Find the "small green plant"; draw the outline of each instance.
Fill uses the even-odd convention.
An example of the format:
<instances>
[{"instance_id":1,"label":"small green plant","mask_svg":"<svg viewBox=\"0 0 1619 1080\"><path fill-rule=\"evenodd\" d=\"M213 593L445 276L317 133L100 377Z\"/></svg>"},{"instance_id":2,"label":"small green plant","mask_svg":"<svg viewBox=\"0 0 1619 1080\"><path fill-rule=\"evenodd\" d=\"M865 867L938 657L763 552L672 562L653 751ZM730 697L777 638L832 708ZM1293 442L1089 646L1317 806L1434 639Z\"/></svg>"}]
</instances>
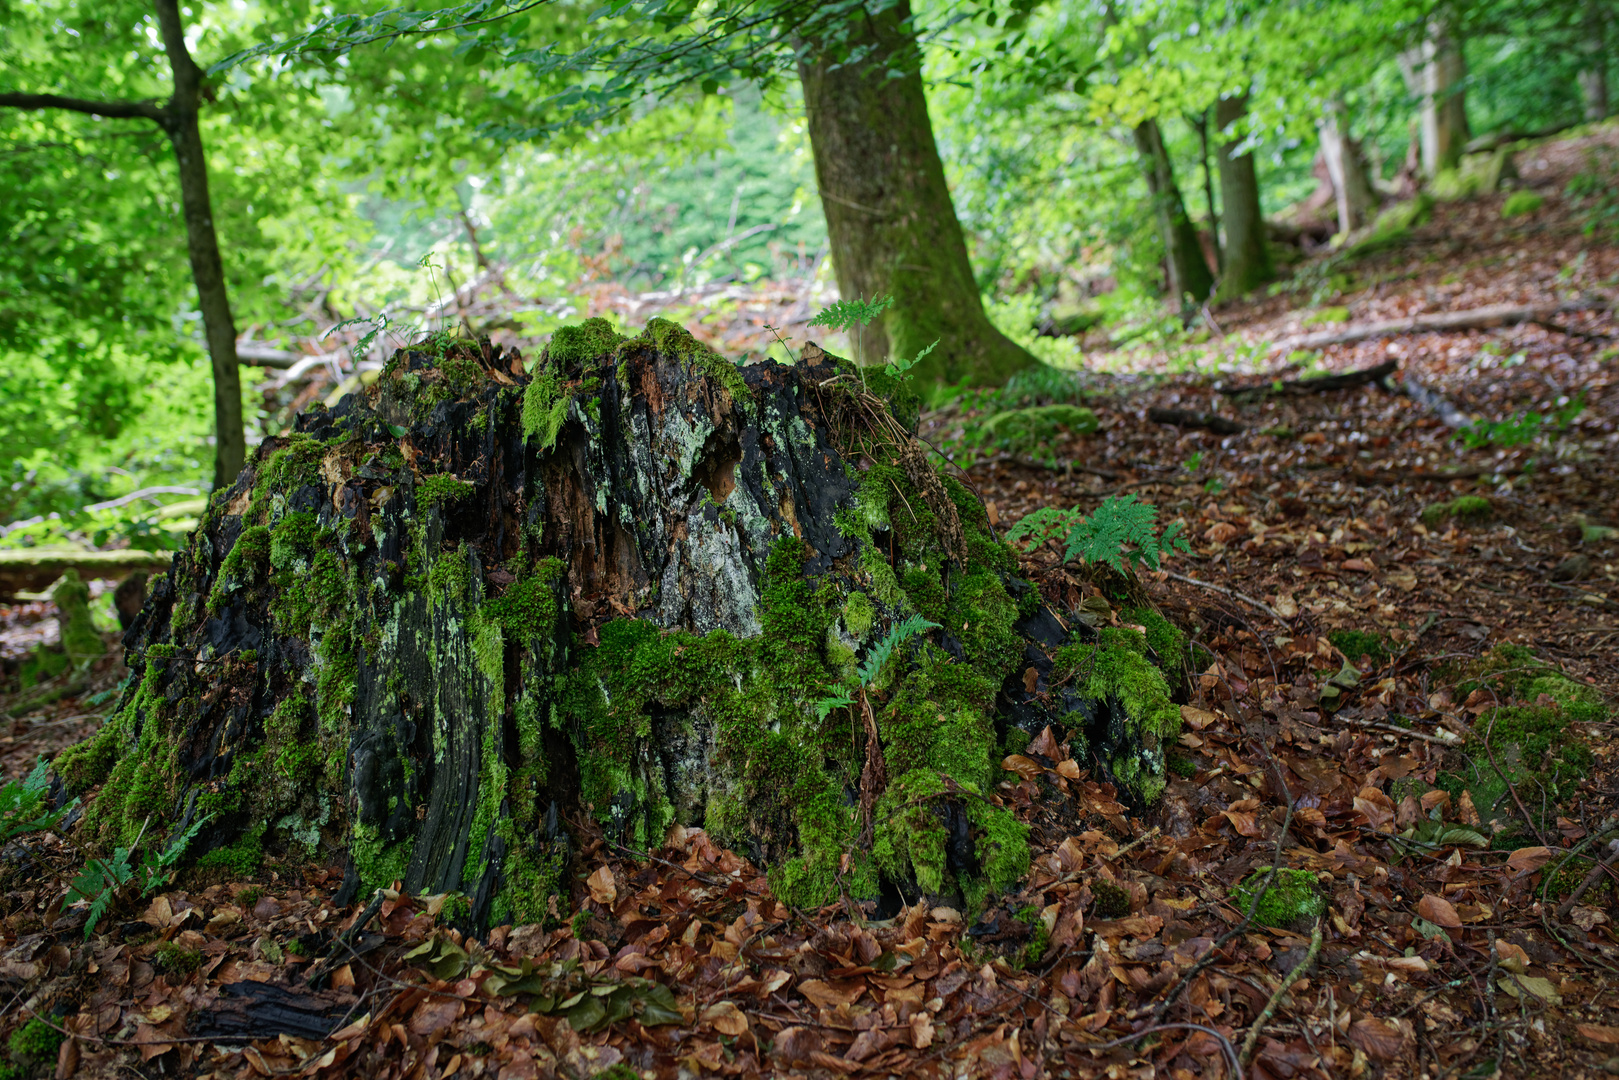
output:
<instances>
[{"instance_id":1,"label":"small green plant","mask_svg":"<svg viewBox=\"0 0 1619 1080\"><path fill-rule=\"evenodd\" d=\"M1534 213L1544 205L1544 197L1531 191L1520 189L1512 193L1505 201L1502 207L1501 214L1502 218L1510 218Z\"/></svg>"},{"instance_id":2,"label":"small green plant","mask_svg":"<svg viewBox=\"0 0 1619 1080\"><path fill-rule=\"evenodd\" d=\"M1211 477L1203 483L1205 492L1212 495L1221 493L1225 490L1225 486L1222 480L1218 477Z\"/></svg>"},{"instance_id":3,"label":"small green plant","mask_svg":"<svg viewBox=\"0 0 1619 1080\"><path fill-rule=\"evenodd\" d=\"M235 901L238 906L251 910L265 894L265 890L259 886L248 886L238 891L235 897Z\"/></svg>"},{"instance_id":4,"label":"small green plant","mask_svg":"<svg viewBox=\"0 0 1619 1080\"><path fill-rule=\"evenodd\" d=\"M1205 456L1204 451L1199 450L1188 457L1183 464L1183 468L1189 473L1196 473L1202 468Z\"/></svg>"},{"instance_id":5,"label":"small green plant","mask_svg":"<svg viewBox=\"0 0 1619 1080\"><path fill-rule=\"evenodd\" d=\"M200 951L186 948L173 941L166 941L159 945L153 957L154 966L171 975L184 975L196 971L202 964L202 955Z\"/></svg>"},{"instance_id":6,"label":"small green plant","mask_svg":"<svg viewBox=\"0 0 1619 1080\"><path fill-rule=\"evenodd\" d=\"M1119 919L1129 915L1131 908L1131 900L1129 891L1113 882L1097 879L1089 883L1092 894L1092 916L1099 919Z\"/></svg>"},{"instance_id":7,"label":"small green plant","mask_svg":"<svg viewBox=\"0 0 1619 1080\"><path fill-rule=\"evenodd\" d=\"M872 646L866 658L858 667L859 691L863 693L878 677L894 650L904 643L933 629L939 628L939 624L932 622L916 613L892 625L883 639ZM841 692L820 699L815 703L818 719L824 720L832 711L854 704L854 699L846 693Z\"/></svg>"},{"instance_id":8,"label":"small green plant","mask_svg":"<svg viewBox=\"0 0 1619 1080\"><path fill-rule=\"evenodd\" d=\"M809 320L808 326L824 326L836 331L845 332L852 328L863 328L878 318L895 301L891 295L877 294L869 300L858 298L851 300L840 300L823 309ZM862 364L860 332L856 329L856 362ZM932 349L931 346L915 359L919 359Z\"/></svg>"},{"instance_id":9,"label":"small green plant","mask_svg":"<svg viewBox=\"0 0 1619 1080\"><path fill-rule=\"evenodd\" d=\"M1078 558L1090 564L1104 563L1123 574L1127 563L1135 569L1143 565L1156 571L1164 556L1175 550L1188 554L1191 549L1179 523L1171 523L1160 534L1156 528L1157 509L1150 504L1137 502L1134 494L1121 497L1109 496L1088 518L1077 507L1070 510L1046 507L1024 517L1008 531L1008 542L1026 541L1030 551L1053 539L1063 541L1065 563Z\"/></svg>"},{"instance_id":10,"label":"small green plant","mask_svg":"<svg viewBox=\"0 0 1619 1080\"><path fill-rule=\"evenodd\" d=\"M82 872L71 884L66 901L86 900L91 902L84 934L88 940L96 926L126 886L139 883L141 896L148 895L171 879L173 869L195 836L212 816L208 815L199 819L161 851L147 851L139 865L132 865L131 856L145 830L145 824L132 847L117 847L110 858L90 858Z\"/></svg>"},{"instance_id":11,"label":"small green plant","mask_svg":"<svg viewBox=\"0 0 1619 1080\"><path fill-rule=\"evenodd\" d=\"M12 780L0 788L0 845L22 835L54 828L77 804L77 799L60 809L50 809L46 801L49 793L48 762L41 756L34 769L21 781Z\"/></svg>"},{"instance_id":12,"label":"small green plant","mask_svg":"<svg viewBox=\"0 0 1619 1080\"><path fill-rule=\"evenodd\" d=\"M38 1067L55 1061L65 1036L36 1015L10 1035L7 1046L13 1058L21 1064Z\"/></svg>"},{"instance_id":13,"label":"small green plant","mask_svg":"<svg viewBox=\"0 0 1619 1080\"><path fill-rule=\"evenodd\" d=\"M885 373L890 377L896 379L910 379L909 370L929 354L940 343L937 339L917 353L914 358L907 360L902 359L889 362L884 368Z\"/></svg>"}]
</instances>

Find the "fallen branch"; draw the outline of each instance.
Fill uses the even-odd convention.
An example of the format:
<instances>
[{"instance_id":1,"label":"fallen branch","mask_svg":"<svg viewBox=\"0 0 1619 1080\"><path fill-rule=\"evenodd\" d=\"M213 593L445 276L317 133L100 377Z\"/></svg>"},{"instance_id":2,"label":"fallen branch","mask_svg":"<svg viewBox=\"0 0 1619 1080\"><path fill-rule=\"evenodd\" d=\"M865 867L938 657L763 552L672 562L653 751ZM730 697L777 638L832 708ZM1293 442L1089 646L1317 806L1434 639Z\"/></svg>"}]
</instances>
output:
<instances>
[{"instance_id":1,"label":"fallen branch","mask_svg":"<svg viewBox=\"0 0 1619 1080\"><path fill-rule=\"evenodd\" d=\"M1282 382L1278 385L1271 383L1234 387L1221 387L1219 392L1233 398L1252 398L1275 394L1295 396L1346 389L1373 383L1382 383L1397 370L1398 361L1390 360L1373 367L1339 374L1319 376Z\"/></svg>"},{"instance_id":2,"label":"fallen branch","mask_svg":"<svg viewBox=\"0 0 1619 1080\"><path fill-rule=\"evenodd\" d=\"M1409 374L1402 381L1402 392L1411 400L1437 414L1443 424L1452 429L1460 429L1472 426L1473 418L1464 413L1441 394L1428 388Z\"/></svg>"},{"instance_id":3,"label":"fallen branch","mask_svg":"<svg viewBox=\"0 0 1619 1080\"><path fill-rule=\"evenodd\" d=\"M1306 956L1292 969L1272 994L1265 1007L1252 1025L1239 1054L1240 1061L1245 1065L1251 1060L1263 1029L1278 1009L1281 1000L1288 990L1314 962L1318 955L1323 941L1321 922L1319 917L1315 924Z\"/></svg>"},{"instance_id":4,"label":"fallen branch","mask_svg":"<svg viewBox=\"0 0 1619 1080\"><path fill-rule=\"evenodd\" d=\"M1273 352L1289 352L1302 349L1316 349L1331 345L1352 343L1375 338L1470 329L1483 329L1528 322L1544 324L1557 314L1590 309L1600 306L1592 301L1582 300L1552 304L1525 305L1519 304L1498 304L1469 310L1417 315L1402 319L1386 320L1334 330L1301 335L1283 340L1272 346ZM1569 333L1564 328L1553 326L1558 332Z\"/></svg>"},{"instance_id":5,"label":"fallen branch","mask_svg":"<svg viewBox=\"0 0 1619 1080\"><path fill-rule=\"evenodd\" d=\"M1166 570L1164 572L1169 578L1191 584L1235 598L1265 612L1284 625L1291 625L1290 621L1264 602L1232 589Z\"/></svg>"},{"instance_id":6,"label":"fallen branch","mask_svg":"<svg viewBox=\"0 0 1619 1080\"><path fill-rule=\"evenodd\" d=\"M91 551L22 549L0 552L0 596L12 596L19 592L35 592L43 590L69 569L77 570L83 578L120 579L135 571L166 572L172 563L173 553L135 550Z\"/></svg>"},{"instance_id":7,"label":"fallen branch","mask_svg":"<svg viewBox=\"0 0 1619 1080\"><path fill-rule=\"evenodd\" d=\"M1173 408L1151 407L1148 411L1148 418L1151 422L1189 428L1204 428L1220 434L1236 434L1245 430L1244 426L1234 421L1216 414Z\"/></svg>"}]
</instances>

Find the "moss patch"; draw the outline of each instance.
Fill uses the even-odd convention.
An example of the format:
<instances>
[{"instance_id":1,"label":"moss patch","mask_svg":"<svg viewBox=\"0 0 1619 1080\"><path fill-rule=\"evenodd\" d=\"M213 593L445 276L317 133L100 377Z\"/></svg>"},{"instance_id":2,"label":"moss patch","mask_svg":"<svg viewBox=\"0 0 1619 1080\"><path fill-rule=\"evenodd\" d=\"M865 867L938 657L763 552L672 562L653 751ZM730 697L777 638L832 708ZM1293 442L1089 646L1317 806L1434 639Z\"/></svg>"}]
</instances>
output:
<instances>
[{"instance_id":1,"label":"moss patch","mask_svg":"<svg viewBox=\"0 0 1619 1080\"><path fill-rule=\"evenodd\" d=\"M1254 912L1254 921L1260 925L1284 929L1300 929L1321 916L1326 911L1326 901L1313 874L1305 870L1278 868L1275 876L1261 898ZM1246 913L1269 872L1264 868L1254 872L1231 890L1230 899L1239 911Z\"/></svg>"}]
</instances>

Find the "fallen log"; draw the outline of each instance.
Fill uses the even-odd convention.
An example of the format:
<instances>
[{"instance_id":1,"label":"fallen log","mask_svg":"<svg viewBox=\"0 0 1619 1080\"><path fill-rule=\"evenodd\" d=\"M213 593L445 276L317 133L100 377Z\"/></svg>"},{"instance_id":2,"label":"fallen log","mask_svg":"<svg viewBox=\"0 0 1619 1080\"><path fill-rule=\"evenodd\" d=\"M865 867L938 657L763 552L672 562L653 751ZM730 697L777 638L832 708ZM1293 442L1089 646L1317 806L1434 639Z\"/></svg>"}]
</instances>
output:
<instances>
[{"instance_id":1,"label":"fallen log","mask_svg":"<svg viewBox=\"0 0 1619 1080\"><path fill-rule=\"evenodd\" d=\"M1281 340L1272 346L1272 352L1288 352L1356 342L1374 338L1469 329L1484 329L1527 322L1549 325L1550 329L1567 334L1574 332L1548 321L1555 315L1601 307L1598 303L1582 300L1578 301L1536 305L1502 304L1461 311L1418 315L1401 319L1387 320L1297 336Z\"/></svg>"},{"instance_id":2,"label":"fallen log","mask_svg":"<svg viewBox=\"0 0 1619 1080\"><path fill-rule=\"evenodd\" d=\"M92 551L22 549L0 552L0 598L10 598L21 592L38 592L44 590L70 569L76 570L82 579L99 578L118 581L137 571L156 573L168 569L173 557L172 553L134 550Z\"/></svg>"},{"instance_id":3,"label":"fallen log","mask_svg":"<svg viewBox=\"0 0 1619 1080\"><path fill-rule=\"evenodd\" d=\"M1148 411L1148 418L1151 422L1188 428L1200 428L1207 429L1219 434L1236 434L1246 430L1243 425L1217 414L1175 408L1151 407Z\"/></svg>"},{"instance_id":4,"label":"fallen log","mask_svg":"<svg viewBox=\"0 0 1619 1080\"><path fill-rule=\"evenodd\" d=\"M1271 395L1296 396L1346 389L1377 382L1389 390L1386 379L1398 369L1398 361L1390 360L1373 367L1339 374L1309 377L1304 379L1248 385L1237 387L1219 387L1219 393L1234 398L1253 398Z\"/></svg>"}]
</instances>

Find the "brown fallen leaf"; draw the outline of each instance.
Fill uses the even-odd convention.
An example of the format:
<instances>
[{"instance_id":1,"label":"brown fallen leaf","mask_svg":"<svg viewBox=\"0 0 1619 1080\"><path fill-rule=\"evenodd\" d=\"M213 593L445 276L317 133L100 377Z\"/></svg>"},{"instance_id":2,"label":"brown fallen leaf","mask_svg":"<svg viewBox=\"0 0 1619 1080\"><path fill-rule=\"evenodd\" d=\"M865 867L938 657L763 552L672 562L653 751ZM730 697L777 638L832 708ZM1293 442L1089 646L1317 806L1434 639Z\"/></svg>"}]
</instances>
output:
<instances>
[{"instance_id":1,"label":"brown fallen leaf","mask_svg":"<svg viewBox=\"0 0 1619 1080\"><path fill-rule=\"evenodd\" d=\"M749 1029L749 1022L746 1016L735 1004L728 1001L722 1001L711 1004L704 1009L700 1017L700 1021L710 1025L721 1034L734 1037L744 1034Z\"/></svg>"},{"instance_id":2,"label":"brown fallen leaf","mask_svg":"<svg viewBox=\"0 0 1619 1080\"><path fill-rule=\"evenodd\" d=\"M1020 754L1014 754L1006 756L1001 763L1001 769L1015 773L1024 780L1032 780L1039 776L1044 771L1044 767L1032 759Z\"/></svg>"},{"instance_id":3,"label":"brown fallen leaf","mask_svg":"<svg viewBox=\"0 0 1619 1080\"><path fill-rule=\"evenodd\" d=\"M1432 894L1425 894L1420 900L1417 906L1417 913L1429 922L1446 929L1461 929L1462 922L1455 908L1449 901Z\"/></svg>"},{"instance_id":4,"label":"brown fallen leaf","mask_svg":"<svg viewBox=\"0 0 1619 1080\"><path fill-rule=\"evenodd\" d=\"M1619 1044L1619 1027L1605 1025L1580 1023L1575 1025L1577 1032L1583 1037L1598 1043L1611 1044Z\"/></svg>"},{"instance_id":5,"label":"brown fallen leaf","mask_svg":"<svg viewBox=\"0 0 1619 1080\"><path fill-rule=\"evenodd\" d=\"M1220 718L1216 713L1189 705L1181 705L1180 710L1183 721L1188 725L1196 730L1200 731L1218 722Z\"/></svg>"},{"instance_id":6,"label":"brown fallen leaf","mask_svg":"<svg viewBox=\"0 0 1619 1080\"><path fill-rule=\"evenodd\" d=\"M917 1049L922 1050L928 1049L932 1044L935 1035L935 1031L931 1016L925 1012L917 1012L910 1018L910 1035L912 1046Z\"/></svg>"},{"instance_id":7,"label":"brown fallen leaf","mask_svg":"<svg viewBox=\"0 0 1619 1080\"><path fill-rule=\"evenodd\" d=\"M1514 850L1508 858L1506 865L1516 873L1521 874L1534 871L1546 864L1552 857L1552 851L1543 845Z\"/></svg>"},{"instance_id":8,"label":"brown fallen leaf","mask_svg":"<svg viewBox=\"0 0 1619 1080\"><path fill-rule=\"evenodd\" d=\"M818 1032L801 1027L785 1027L771 1042L772 1053L790 1063L810 1061L815 1054L822 1053L824 1049L824 1041Z\"/></svg>"},{"instance_id":9,"label":"brown fallen leaf","mask_svg":"<svg viewBox=\"0 0 1619 1080\"><path fill-rule=\"evenodd\" d=\"M597 903L608 906L613 904L617 896L616 884L611 869L604 864L588 877L586 883L592 897Z\"/></svg>"},{"instance_id":10,"label":"brown fallen leaf","mask_svg":"<svg viewBox=\"0 0 1619 1080\"><path fill-rule=\"evenodd\" d=\"M798 984L797 989L806 998L819 1007L834 1009L843 1004L851 1004L859 998L866 988L864 982L856 979L845 980L835 983L811 979Z\"/></svg>"},{"instance_id":11,"label":"brown fallen leaf","mask_svg":"<svg viewBox=\"0 0 1619 1080\"><path fill-rule=\"evenodd\" d=\"M1361 789L1353 799L1354 809L1365 817L1369 826L1380 832L1392 831L1392 827L1395 817L1395 807L1388 795L1376 788L1367 786Z\"/></svg>"},{"instance_id":12,"label":"brown fallen leaf","mask_svg":"<svg viewBox=\"0 0 1619 1080\"><path fill-rule=\"evenodd\" d=\"M1382 1061L1390 1061L1397 1057L1404 1042L1404 1034L1388 1023L1375 1017L1366 1017L1351 1024L1348 1033L1348 1039L1370 1057Z\"/></svg>"}]
</instances>

